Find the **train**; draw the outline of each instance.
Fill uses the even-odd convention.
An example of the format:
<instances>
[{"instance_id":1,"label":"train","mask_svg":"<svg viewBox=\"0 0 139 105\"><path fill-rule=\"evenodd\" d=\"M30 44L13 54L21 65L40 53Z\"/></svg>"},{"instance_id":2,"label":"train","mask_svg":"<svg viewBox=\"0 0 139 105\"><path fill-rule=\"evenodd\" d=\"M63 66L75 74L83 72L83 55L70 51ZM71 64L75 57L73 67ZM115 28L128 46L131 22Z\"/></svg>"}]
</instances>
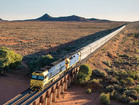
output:
<instances>
[{"instance_id":1,"label":"train","mask_svg":"<svg viewBox=\"0 0 139 105\"><path fill-rule=\"evenodd\" d=\"M30 82L30 89L33 90L38 90L36 91L42 90L44 89L46 85L48 85L51 81L52 83L55 79L59 78L59 76L68 71L70 67L71 68L73 67L78 63L79 63L88 56L99 48L107 42L113 37L117 34L124 28L125 28L126 25L121 25L123 26L118 27L118 29L105 36L94 42L80 49L75 52L74 52L67 56L62 58L59 60L52 63L51 66L46 66L42 68L38 71L33 72L32 75Z\"/></svg>"}]
</instances>

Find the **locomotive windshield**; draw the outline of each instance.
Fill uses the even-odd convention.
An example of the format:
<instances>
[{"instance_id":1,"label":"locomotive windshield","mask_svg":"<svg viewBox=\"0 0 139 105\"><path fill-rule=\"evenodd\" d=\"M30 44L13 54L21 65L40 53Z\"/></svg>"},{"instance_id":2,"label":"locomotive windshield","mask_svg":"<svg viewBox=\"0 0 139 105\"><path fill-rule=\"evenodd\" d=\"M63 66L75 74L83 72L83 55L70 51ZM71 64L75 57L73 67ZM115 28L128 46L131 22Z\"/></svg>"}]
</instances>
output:
<instances>
[{"instance_id":1,"label":"locomotive windshield","mask_svg":"<svg viewBox=\"0 0 139 105\"><path fill-rule=\"evenodd\" d=\"M45 78L42 76L38 76L38 80L43 80Z\"/></svg>"},{"instance_id":2,"label":"locomotive windshield","mask_svg":"<svg viewBox=\"0 0 139 105\"><path fill-rule=\"evenodd\" d=\"M41 76L32 75L32 79L39 80L43 80L44 78L45 77Z\"/></svg>"},{"instance_id":3,"label":"locomotive windshield","mask_svg":"<svg viewBox=\"0 0 139 105\"><path fill-rule=\"evenodd\" d=\"M32 79L37 79L37 76L36 75L32 75Z\"/></svg>"}]
</instances>

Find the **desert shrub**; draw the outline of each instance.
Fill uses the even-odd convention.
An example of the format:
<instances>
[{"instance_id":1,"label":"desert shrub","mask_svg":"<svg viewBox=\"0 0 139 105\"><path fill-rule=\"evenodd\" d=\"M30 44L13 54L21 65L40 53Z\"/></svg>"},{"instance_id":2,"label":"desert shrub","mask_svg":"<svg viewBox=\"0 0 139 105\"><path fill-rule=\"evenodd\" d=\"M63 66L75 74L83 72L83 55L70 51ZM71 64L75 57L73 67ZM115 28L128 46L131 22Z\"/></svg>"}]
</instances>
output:
<instances>
[{"instance_id":1,"label":"desert shrub","mask_svg":"<svg viewBox=\"0 0 139 105\"><path fill-rule=\"evenodd\" d=\"M89 87L86 91L86 93L91 94L92 91Z\"/></svg>"},{"instance_id":2,"label":"desert shrub","mask_svg":"<svg viewBox=\"0 0 139 105\"><path fill-rule=\"evenodd\" d=\"M86 64L82 64L84 65L81 65L79 70L78 77L78 82L81 83L88 82L86 81L90 80L90 77L92 73L91 68Z\"/></svg>"},{"instance_id":3,"label":"desert shrub","mask_svg":"<svg viewBox=\"0 0 139 105\"><path fill-rule=\"evenodd\" d=\"M128 71L129 76L133 78L133 79L137 79L138 78L137 73L136 71Z\"/></svg>"},{"instance_id":4,"label":"desert shrub","mask_svg":"<svg viewBox=\"0 0 139 105\"><path fill-rule=\"evenodd\" d=\"M110 75L106 78L108 83L118 83L119 82L117 78L112 76L113 75Z\"/></svg>"},{"instance_id":5,"label":"desert shrub","mask_svg":"<svg viewBox=\"0 0 139 105\"><path fill-rule=\"evenodd\" d=\"M137 86L133 88L135 89L133 90L137 90L135 91L139 92L139 86Z\"/></svg>"},{"instance_id":6,"label":"desert shrub","mask_svg":"<svg viewBox=\"0 0 139 105\"><path fill-rule=\"evenodd\" d=\"M21 65L19 65L15 68L18 70L24 70L25 68L25 66L20 64Z\"/></svg>"},{"instance_id":7,"label":"desert shrub","mask_svg":"<svg viewBox=\"0 0 139 105\"><path fill-rule=\"evenodd\" d=\"M125 95L130 96L138 92L135 90L127 90L123 92L125 93L123 94L127 94Z\"/></svg>"},{"instance_id":8,"label":"desert shrub","mask_svg":"<svg viewBox=\"0 0 139 105\"><path fill-rule=\"evenodd\" d=\"M108 92L112 92L114 90L114 86L110 85L106 87L106 91Z\"/></svg>"},{"instance_id":9,"label":"desert shrub","mask_svg":"<svg viewBox=\"0 0 139 105\"><path fill-rule=\"evenodd\" d=\"M139 94L138 93L134 93L130 96L135 100L139 100Z\"/></svg>"},{"instance_id":10,"label":"desert shrub","mask_svg":"<svg viewBox=\"0 0 139 105\"><path fill-rule=\"evenodd\" d=\"M0 50L0 66L1 70L5 70L5 68L9 68L13 69L20 64L22 60L22 56L18 54L7 48L3 47L1 47Z\"/></svg>"},{"instance_id":11,"label":"desert shrub","mask_svg":"<svg viewBox=\"0 0 139 105\"><path fill-rule=\"evenodd\" d=\"M130 77L127 77L126 79L128 84L130 85L134 84L134 80Z\"/></svg>"},{"instance_id":12,"label":"desert shrub","mask_svg":"<svg viewBox=\"0 0 139 105\"><path fill-rule=\"evenodd\" d=\"M108 105L110 104L110 95L109 94L101 93L99 97L99 100L101 104Z\"/></svg>"},{"instance_id":13,"label":"desert shrub","mask_svg":"<svg viewBox=\"0 0 139 105\"><path fill-rule=\"evenodd\" d=\"M106 70L108 74L113 75L117 75L118 72L116 70L109 68L106 69Z\"/></svg>"},{"instance_id":14,"label":"desert shrub","mask_svg":"<svg viewBox=\"0 0 139 105\"><path fill-rule=\"evenodd\" d=\"M129 102L134 100L134 99L130 97L125 95L124 93L121 97L120 101L124 103L129 103Z\"/></svg>"},{"instance_id":15,"label":"desert shrub","mask_svg":"<svg viewBox=\"0 0 139 105\"><path fill-rule=\"evenodd\" d=\"M131 101L130 100L129 105L139 105L139 100L133 100L135 101Z\"/></svg>"},{"instance_id":16,"label":"desert shrub","mask_svg":"<svg viewBox=\"0 0 139 105\"><path fill-rule=\"evenodd\" d=\"M99 83L102 82L102 79L94 79L89 82L92 83L93 85L93 83L97 84L101 84Z\"/></svg>"},{"instance_id":17,"label":"desert shrub","mask_svg":"<svg viewBox=\"0 0 139 105\"><path fill-rule=\"evenodd\" d=\"M117 99L116 100L120 101L122 96L121 95L118 91L114 90L110 93L110 97L113 99Z\"/></svg>"},{"instance_id":18,"label":"desert shrub","mask_svg":"<svg viewBox=\"0 0 139 105\"><path fill-rule=\"evenodd\" d=\"M78 73L78 83L84 84L82 83L86 82L86 75L82 73Z\"/></svg>"},{"instance_id":19,"label":"desert shrub","mask_svg":"<svg viewBox=\"0 0 139 105\"><path fill-rule=\"evenodd\" d=\"M139 33L135 34L134 35L135 38L139 38Z\"/></svg>"},{"instance_id":20,"label":"desert shrub","mask_svg":"<svg viewBox=\"0 0 139 105\"><path fill-rule=\"evenodd\" d=\"M122 78L127 77L128 77L128 73L124 70L120 70L118 73L118 76Z\"/></svg>"},{"instance_id":21,"label":"desert shrub","mask_svg":"<svg viewBox=\"0 0 139 105\"><path fill-rule=\"evenodd\" d=\"M104 64L110 67L112 66L110 61L102 61Z\"/></svg>"},{"instance_id":22,"label":"desert shrub","mask_svg":"<svg viewBox=\"0 0 139 105\"><path fill-rule=\"evenodd\" d=\"M54 61L54 58L49 54L47 55L43 55L36 60L30 61L29 64L29 69L32 71L30 72L36 71L45 66L48 65Z\"/></svg>"},{"instance_id":23,"label":"desert shrub","mask_svg":"<svg viewBox=\"0 0 139 105\"><path fill-rule=\"evenodd\" d=\"M117 84L115 84L113 85L115 90L121 93L125 90L125 88Z\"/></svg>"},{"instance_id":24,"label":"desert shrub","mask_svg":"<svg viewBox=\"0 0 139 105\"><path fill-rule=\"evenodd\" d=\"M122 85L126 85L127 84L126 80L122 79L120 81L121 86Z\"/></svg>"},{"instance_id":25,"label":"desert shrub","mask_svg":"<svg viewBox=\"0 0 139 105\"><path fill-rule=\"evenodd\" d=\"M81 72L85 74L86 75L87 75L91 76L92 72L90 67L86 64L84 64L80 66L79 73L81 73Z\"/></svg>"},{"instance_id":26,"label":"desert shrub","mask_svg":"<svg viewBox=\"0 0 139 105\"><path fill-rule=\"evenodd\" d=\"M113 83L119 83L118 79L116 77L112 77L114 78L111 78L110 82Z\"/></svg>"},{"instance_id":27,"label":"desert shrub","mask_svg":"<svg viewBox=\"0 0 139 105\"><path fill-rule=\"evenodd\" d=\"M104 71L102 71L98 69L94 69L92 73L92 75L99 77L106 77L107 75L108 74Z\"/></svg>"},{"instance_id":28,"label":"desert shrub","mask_svg":"<svg viewBox=\"0 0 139 105\"><path fill-rule=\"evenodd\" d=\"M120 55L118 56L128 58L130 57L126 54L122 54L124 55Z\"/></svg>"}]
</instances>

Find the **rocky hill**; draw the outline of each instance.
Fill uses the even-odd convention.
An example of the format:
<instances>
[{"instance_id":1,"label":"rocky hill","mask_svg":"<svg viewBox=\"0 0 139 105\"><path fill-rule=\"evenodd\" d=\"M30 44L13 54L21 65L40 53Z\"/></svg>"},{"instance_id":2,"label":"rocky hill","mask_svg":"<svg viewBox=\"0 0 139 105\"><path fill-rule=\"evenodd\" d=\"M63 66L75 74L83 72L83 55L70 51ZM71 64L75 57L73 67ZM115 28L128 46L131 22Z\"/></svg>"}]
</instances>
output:
<instances>
[{"instance_id":1,"label":"rocky hill","mask_svg":"<svg viewBox=\"0 0 139 105\"><path fill-rule=\"evenodd\" d=\"M53 17L47 14L44 14L44 15L38 18L34 19L24 20L27 21L87 21L100 22L111 22L108 20L104 20L93 18L88 19L86 18L74 15L61 17Z\"/></svg>"}]
</instances>

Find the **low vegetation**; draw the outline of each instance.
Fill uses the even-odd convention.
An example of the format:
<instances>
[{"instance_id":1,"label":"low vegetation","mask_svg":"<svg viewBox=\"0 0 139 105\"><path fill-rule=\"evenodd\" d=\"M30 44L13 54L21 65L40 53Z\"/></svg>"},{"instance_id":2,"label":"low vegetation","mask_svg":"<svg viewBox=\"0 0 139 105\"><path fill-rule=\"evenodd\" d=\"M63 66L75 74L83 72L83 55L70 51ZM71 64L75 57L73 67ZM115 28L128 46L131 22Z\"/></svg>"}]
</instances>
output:
<instances>
[{"instance_id":1,"label":"low vegetation","mask_svg":"<svg viewBox=\"0 0 139 105\"><path fill-rule=\"evenodd\" d=\"M86 93L91 94L92 91L89 87L86 91Z\"/></svg>"},{"instance_id":2,"label":"low vegetation","mask_svg":"<svg viewBox=\"0 0 139 105\"><path fill-rule=\"evenodd\" d=\"M3 47L1 47L0 50L0 72L2 75L4 71L8 71L10 69L14 69L19 65L20 65L22 60L22 56L18 54L7 48Z\"/></svg>"},{"instance_id":3,"label":"low vegetation","mask_svg":"<svg viewBox=\"0 0 139 105\"><path fill-rule=\"evenodd\" d=\"M29 64L29 69L32 71L30 72L36 71L43 67L47 65L50 65L54 60L54 58L49 54L47 55L43 55L39 57L38 58L38 59L30 61Z\"/></svg>"},{"instance_id":4,"label":"low vegetation","mask_svg":"<svg viewBox=\"0 0 139 105\"><path fill-rule=\"evenodd\" d=\"M100 98L99 96L100 103L106 105L110 105L110 95L109 94L101 93Z\"/></svg>"},{"instance_id":5,"label":"low vegetation","mask_svg":"<svg viewBox=\"0 0 139 105\"><path fill-rule=\"evenodd\" d=\"M92 90L95 91L101 92L101 94L99 98L101 104L110 104L110 99L112 99L131 105L139 105L139 84L138 86L139 80L139 64L138 66L139 60L139 53L138 49L139 41L138 37L139 29L139 23L128 24L127 29L121 34L124 34L124 36L121 40L121 41L119 37L114 38L116 39L111 41L114 43L115 43L114 46L116 46L118 50L112 49L114 48L110 49L106 47L105 47L99 52L103 52L103 54L99 54L102 58L100 61L96 61L95 59L97 58L96 57L90 59L87 64L92 67L93 65L92 71L92 75L86 86ZM116 41L119 41L118 44L119 44L118 47L116 45L117 44ZM100 62L101 64L103 66L100 66ZM95 62L92 60L94 60L97 62ZM98 53L96 56L99 55ZM106 56L108 57L103 57Z\"/></svg>"},{"instance_id":6,"label":"low vegetation","mask_svg":"<svg viewBox=\"0 0 139 105\"><path fill-rule=\"evenodd\" d=\"M89 81L90 79L90 77L92 73L91 68L86 64L82 64L84 65L81 65L79 70L78 77L78 82L82 84L83 84Z\"/></svg>"}]
</instances>

